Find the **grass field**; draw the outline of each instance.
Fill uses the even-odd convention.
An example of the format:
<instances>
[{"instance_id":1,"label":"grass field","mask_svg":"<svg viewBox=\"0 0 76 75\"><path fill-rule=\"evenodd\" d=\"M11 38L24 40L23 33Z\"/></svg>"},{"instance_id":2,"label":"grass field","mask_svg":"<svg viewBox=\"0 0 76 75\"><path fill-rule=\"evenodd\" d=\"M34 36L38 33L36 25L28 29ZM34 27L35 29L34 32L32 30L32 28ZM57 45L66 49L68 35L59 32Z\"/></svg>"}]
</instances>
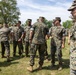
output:
<instances>
[{"instance_id":1,"label":"grass field","mask_svg":"<svg viewBox=\"0 0 76 75\"><path fill-rule=\"evenodd\" d=\"M24 57L22 57L22 58L18 56L18 50L17 53L17 57L13 57L12 54L13 49L12 48L12 44L11 47L11 59L14 60L10 62L6 62L6 58L1 58L1 51L0 52L0 66L1 72L0 70L0 75L70 75L69 72L69 47L67 43L67 42L66 40L65 48L62 50L63 54L63 70L59 71L57 70L58 66L58 62L56 60L56 67L53 69L51 69L49 68L51 64L51 61L47 61L45 60L44 62L43 69L38 71L37 69L38 65L38 58L35 59L34 72L32 73L28 72L26 68L28 65L29 67L29 60L30 60L28 56L28 58ZM48 40L47 44L48 42L48 52L50 56L50 41ZM25 52L23 55L25 56ZM1 50L1 47L0 49Z\"/></svg>"}]
</instances>

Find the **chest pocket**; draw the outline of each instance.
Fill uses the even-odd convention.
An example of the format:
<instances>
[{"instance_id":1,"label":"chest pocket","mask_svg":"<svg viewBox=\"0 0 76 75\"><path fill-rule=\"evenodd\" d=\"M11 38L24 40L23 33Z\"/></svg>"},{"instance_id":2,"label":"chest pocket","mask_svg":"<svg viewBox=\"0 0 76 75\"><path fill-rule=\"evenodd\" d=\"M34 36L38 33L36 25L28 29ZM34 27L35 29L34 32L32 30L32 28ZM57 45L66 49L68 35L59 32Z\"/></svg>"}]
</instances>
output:
<instances>
[{"instance_id":1,"label":"chest pocket","mask_svg":"<svg viewBox=\"0 0 76 75\"><path fill-rule=\"evenodd\" d=\"M63 33L62 32L62 28L60 27L55 27L53 30L52 35L53 33L53 36L60 40L61 40Z\"/></svg>"},{"instance_id":2,"label":"chest pocket","mask_svg":"<svg viewBox=\"0 0 76 75\"><path fill-rule=\"evenodd\" d=\"M61 36L62 32L62 29L61 28L57 28L57 32L56 30L58 36Z\"/></svg>"}]
</instances>

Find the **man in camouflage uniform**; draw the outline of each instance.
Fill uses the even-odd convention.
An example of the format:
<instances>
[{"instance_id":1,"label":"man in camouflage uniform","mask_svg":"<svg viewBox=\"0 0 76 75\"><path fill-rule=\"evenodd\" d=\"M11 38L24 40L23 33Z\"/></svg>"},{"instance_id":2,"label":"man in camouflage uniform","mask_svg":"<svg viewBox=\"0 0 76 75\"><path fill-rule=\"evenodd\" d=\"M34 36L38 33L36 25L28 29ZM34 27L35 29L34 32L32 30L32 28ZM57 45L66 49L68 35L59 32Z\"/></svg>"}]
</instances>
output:
<instances>
[{"instance_id":1,"label":"man in camouflage uniform","mask_svg":"<svg viewBox=\"0 0 76 75\"><path fill-rule=\"evenodd\" d=\"M33 26L31 24L32 20L30 19L27 20L27 25L24 30L25 32L25 51L26 57L28 57L29 49L30 45L29 40L30 28Z\"/></svg>"},{"instance_id":2,"label":"man in camouflage uniform","mask_svg":"<svg viewBox=\"0 0 76 75\"><path fill-rule=\"evenodd\" d=\"M18 21L17 26L13 27L12 30L13 42L13 56L16 56L16 48L18 44L19 54L21 57L22 55L23 48L22 39L24 35L24 29L19 25L21 25L21 21Z\"/></svg>"},{"instance_id":3,"label":"man in camouflage uniform","mask_svg":"<svg viewBox=\"0 0 76 75\"><path fill-rule=\"evenodd\" d=\"M52 66L50 67L54 67L55 65L55 52L57 52L57 56L59 64L59 66L58 70L61 70L62 68L62 45L64 48L64 36L65 30L61 25L60 23L61 21L60 17L56 17L54 21L54 26L51 27L49 31L49 32L51 36L51 60Z\"/></svg>"},{"instance_id":4,"label":"man in camouflage uniform","mask_svg":"<svg viewBox=\"0 0 76 75\"><path fill-rule=\"evenodd\" d=\"M1 44L2 54L2 58L6 57L4 55L6 49L7 54L6 58L7 56L7 62L11 61L10 60L10 49L9 40L9 36L11 29L9 29L7 24L3 24L3 26L0 30L0 38Z\"/></svg>"},{"instance_id":5,"label":"man in camouflage uniform","mask_svg":"<svg viewBox=\"0 0 76 75\"><path fill-rule=\"evenodd\" d=\"M72 5L68 10L69 12L70 10L73 18L73 25L70 29L69 33L69 37L68 44L70 44L70 75L76 75L76 0L74 0Z\"/></svg>"},{"instance_id":6,"label":"man in camouflage uniform","mask_svg":"<svg viewBox=\"0 0 76 75\"><path fill-rule=\"evenodd\" d=\"M31 29L30 34L30 39L29 37L30 43L32 41L30 52L30 67L27 67L27 70L32 71L33 71L34 61L37 49L39 52L39 57L40 55L39 60L39 68L37 69L42 69L42 67L44 60L45 44L45 40L46 42L45 36L46 36L48 32L47 33L48 30L45 24L43 23L44 17L39 17L39 22L34 23L34 24Z\"/></svg>"}]
</instances>

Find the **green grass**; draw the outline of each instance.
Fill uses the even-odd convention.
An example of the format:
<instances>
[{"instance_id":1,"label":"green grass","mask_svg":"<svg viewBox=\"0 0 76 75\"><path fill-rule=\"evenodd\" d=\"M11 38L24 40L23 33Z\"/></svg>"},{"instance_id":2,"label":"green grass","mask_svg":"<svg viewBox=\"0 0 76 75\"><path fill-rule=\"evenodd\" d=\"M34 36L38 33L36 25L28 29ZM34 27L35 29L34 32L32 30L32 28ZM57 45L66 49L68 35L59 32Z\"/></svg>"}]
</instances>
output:
<instances>
[{"instance_id":1,"label":"green grass","mask_svg":"<svg viewBox=\"0 0 76 75\"><path fill-rule=\"evenodd\" d=\"M50 68L49 68L51 64L51 61L46 62L48 61L45 60L44 62L43 69L38 71L37 69L38 65L38 58L35 59L34 72L32 73L28 72L26 68L27 68L28 65L29 67L29 62L30 58L28 57L27 59L26 57L20 58L18 55L18 50L17 53L17 57L13 57L12 55L13 49L12 48L12 44L11 47L11 59L12 59L14 60L10 62L6 62L6 58L1 58L1 50L0 53L0 66L1 72L0 70L0 75L69 75L69 47L67 43L67 40L65 46L66 47L62 50L63 52L63 70L59 71L57 70L58 66L58 61L56 61L56 67L55 68L50 70ZM50 41L49 40L47 41L48 45L48 52L50 55ZM25 54L26 53L22 54L25 55Z\"/></svg>"}]
</instances>

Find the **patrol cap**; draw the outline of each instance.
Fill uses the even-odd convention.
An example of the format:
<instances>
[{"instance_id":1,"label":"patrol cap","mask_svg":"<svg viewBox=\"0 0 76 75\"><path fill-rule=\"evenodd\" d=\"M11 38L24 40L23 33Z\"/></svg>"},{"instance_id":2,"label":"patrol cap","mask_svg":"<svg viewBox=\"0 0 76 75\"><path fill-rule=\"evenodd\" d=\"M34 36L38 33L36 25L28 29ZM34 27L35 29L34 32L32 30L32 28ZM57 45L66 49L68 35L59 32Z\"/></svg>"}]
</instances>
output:
<instances>
[{"instance_id":1,"label":"patrol cap","mask_svg":"<svg viewBox=\"0 0 76 75\"><path fill-rule=\"evenodd\" d=\"M59 20L57 21L61 22L61 18L59 17L55 17L54 21Z\"/></svg>"},{"instance_id":2,"label":"patrol cap","mask_svg":"<svg viewBox=\"0 0 76 75\"><path fill-rule=\"evenodd\" d=\"M69 11L71 11L76 8L76 5L72 5L68 10Z\"/></svg>"},{"instance_id":3,"label":"patrol cap","mask_svg":"<svg viewBox=\"0 0 76 75\"><path fill-rule=\"evenodd\" d=\"M52 22L54 23L56 20L54 18Z\"/></svg>"},{"instance_id":4,"label":"patrol cap","mask_svg":"<svg viewBox=\"0 0 76 75\"><path fill-rule=\"evenodd\" d=\"M31 19L27 19L28 22L31 22L33 20Z\"/></svg>"},{"instance_id":5,"label":"patrol cap","mask_svg":"<svg viewBox=\"0 0 76 75\"><path fill-rule=\"evenodd\" d=\"M41 16L39 18L45 19L45 17Z\"/></svg>"},{"instance_id":6,"label":"patrol cap","mask_svg":"<svg viewBox=\"0 0 76 75\"><path fill-rule=\"evenodd\" d=\"M76 0L74 0L73 3L76 3Z\"/></svg>"},{"instance_id":7,"label":"patrol cap","mask_svg":"<svg viewBox=\"0 0 76 75\"><path fill-rule=\"evenodd\" d=\"M68 10L69 11L71 11L76 8L76 0L74 0L71 6Z\"/></svg>"}]
</instances>

